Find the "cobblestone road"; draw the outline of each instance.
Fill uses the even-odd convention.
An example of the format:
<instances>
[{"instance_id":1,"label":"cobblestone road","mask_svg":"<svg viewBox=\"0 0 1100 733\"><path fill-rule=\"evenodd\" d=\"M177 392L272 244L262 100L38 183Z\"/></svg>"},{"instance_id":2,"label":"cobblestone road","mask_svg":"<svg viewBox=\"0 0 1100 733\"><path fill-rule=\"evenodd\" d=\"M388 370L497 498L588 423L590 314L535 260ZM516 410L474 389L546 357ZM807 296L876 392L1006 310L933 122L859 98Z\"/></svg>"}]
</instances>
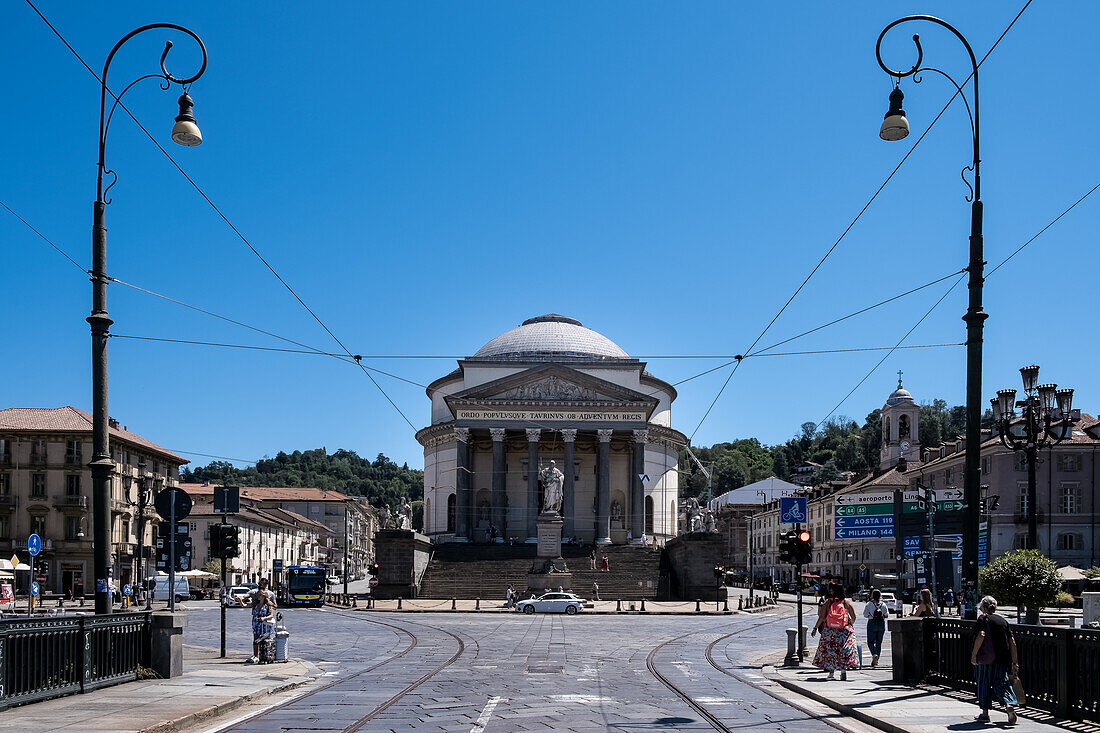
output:
<instances>
[{"instance_id":1,"label":"cobblestone road","mask_svg":"<svg viewBox=\"0 0 1100 733\"><path fill-rule=\"evenodd\" d=\"M412 730L423 731L697 731L745 729L815 731L834 730L829 724L780 700L759 673L759 658L784 646L784 629L793 621L787 612L719 617L618 615L588 616L364 613L327 609L288 611L287 622L292 631L292 655L305 657L331 671L329 676L307 690L304 696L235 724L232 731L276 731ZM185 643L207 646L217 645L217 611L192 611ZM239 611L229 617L236 637L230 647L243 655L248 652L247 615Z\"/></svg>"}]
</instances>

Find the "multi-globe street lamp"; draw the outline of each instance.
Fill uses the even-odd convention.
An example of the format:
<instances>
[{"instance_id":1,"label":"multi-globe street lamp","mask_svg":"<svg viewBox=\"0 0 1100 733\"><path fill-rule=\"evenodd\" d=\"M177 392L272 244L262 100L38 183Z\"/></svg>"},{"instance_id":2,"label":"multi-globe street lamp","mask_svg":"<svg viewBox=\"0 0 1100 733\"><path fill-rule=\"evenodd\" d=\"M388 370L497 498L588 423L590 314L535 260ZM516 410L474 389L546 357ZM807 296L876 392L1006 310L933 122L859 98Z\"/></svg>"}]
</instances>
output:
<instances>
[{"instance_id":1,"label":"multi-globe street lamp","mask_svg":"<svg viewBox=\"0 0 1100 733\"><path fill-rule=\"evenodd\" d=\"M983 330L986 315L982 305L983 271L984 266L982 225L983 211L980 195L980 135L978 63L972 48L963 35L946 21L930 15L910 15L891 22L881 31L876 44L876 57L881 68L897 80L890 96L890 106L880 128L880 138L889 141L901 140L909 134L909 124L902 108L903 94L900 89L900 80L911 75L915 83L920 83L920 72L931 71L945 77L958 92L966 106L972 129L973 157L971 165L962 169L973 171L972 194L966 197L971 203L971 231L969 241L969 304L963 319L967 328L966 351L966 449L964 467L964 513L962 574L964 615L969 618L976 617L978 581L979 506L980 502L981 384ZM881 57L881 45L884 37L893 27L912 21L932 22L949 30L962 42L972 63L973 93L973 107L969 104L961 86L947 73L937 68L922 66L923 53L918 34L912 37L917 49L917 62L907 71L890 69Z\"/></svg>"},{"instance_id":2,"label":"multi-globe street lamp","mask_svg":"<svg viewBox=\"0 0 1100 733\"><path fill-rule=\"evenodd\" d=\"M997 390L998 397L991 400L992 412L1002 445L1015 452L1023 452L1028 470L1027 514L1028 522L1027 549L1037 549L1037 510L1036 467L1039 453L1043 448L1057 444L1072 436L1072 403L1073 389L1058 389L1056 384L1038 384L1039 366L1031 365L1020 369L1026 398L1017 401L1015 389ZM1020 408L1021 421L1017 423L1015 408Z\"/></svg>"},{"instance_id":3,"label":"multi-globe street lamp","mask_svg":"<svg viewBox=\"0 0 1100 733\"><path fill-rule=\"evenodd\" d=\"M161 89L168 90L173 83L180 85L183 91L178 101L179 109L171 135L173 142L189 147L201 144L202 137L192 112L193 103L188 93L189 85L204 73L207 63L206 49L200 38L192 31L182 26L168 23L153 23L133 30L118 41L107 56L101 76L101 96L98 150L97 197L95 202L92 236L92 311L87 320L91 327L92 352L93 454L89 467L92 473L95 598L95 614L111 613L111 596L108 581L111 554L110 483L114 468L109 443L108 392L108 346L109 328L113 322L108 316L106 304L106 288L109 280L106 270L106 238L105 207L110 201L104 195L117 180L117 175L105 165L106 140L111 119L124 94L139 82L151 78L161 79ZM168 29L185 33L196 41L202 52L202 64L197 73L190 77L178 78L170 74L165 67L165 59L173 44L168 40L160 58L160 74L145 74L126 86L115 98L108 114L106 107L108 70L115 54L128 40L141 33L155 29ZM107 172L115 178L105 189L102 181Z\"/></svg>"}]
</instances>

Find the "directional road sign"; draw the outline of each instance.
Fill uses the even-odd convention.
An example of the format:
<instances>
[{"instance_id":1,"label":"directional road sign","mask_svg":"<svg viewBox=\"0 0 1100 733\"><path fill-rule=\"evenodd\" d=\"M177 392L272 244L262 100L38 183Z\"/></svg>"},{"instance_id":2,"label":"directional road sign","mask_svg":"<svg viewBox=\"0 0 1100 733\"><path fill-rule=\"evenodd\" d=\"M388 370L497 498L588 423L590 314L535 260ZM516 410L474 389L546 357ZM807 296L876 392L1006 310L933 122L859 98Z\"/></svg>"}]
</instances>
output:
<instances>
[{"instance_id":1,"label":"directional road sign","mask_svg":"<svg viewBox=\"0 0 1100 733\"><path fill-rule=\"evenodd\" d=\"M836 506L835 510L836 516L858 516L879 514L884 515L893 515L893 503L881 503L876 504Z\"/></svg>"},{"instance_id":2,"label":"directional road sign","mask_svg":"<svg viewBox=\"0 0 1100 733\"><path fill-rule=\"evenodd\" d=\"M835 527L840 528L863 527L888 527L892 528L894 526L893 515L869 515L865 516L839 516L835 518Z\"/></svg>"},{"instance_id":3,"label":"directional road sign","mask_svg":"<svg viewBox=\"0 0 1100 733\"><path fill-rule=\"evenodd\" d=\"M953 541L952 559L962 559L962 534L937 534L935 537L937 549L940 544L946 544ZM917 535L904 536L903 546L905 556L910 558L921 553L920 544L921 536Z\"/></svg>"},{"instance_id":4,"label":"directional road sign","mask_svg":"<svg viewBox=\"0 0 1100 733\"><path fill-rule=\"evenodd\" d=\"M41 538L36 534L32 534L28 537L27 544L28 553L32 556L36 556L40 553L42 546Z\"/></svg>"},{"instance_id":5,"label":"directional road sign","mask_svg":"<svg viewBox=\"0 0 1100 733\"><path fill-rule=\"evenodd\" d=\"M944 501L937 501L937 511L947 512L956 511L961 511L965 504L960 500L946 500ZM907 513L925 512L925 502L910 502L906 501L903 507L903 511Z\"/></svg>"},{"instance_id":6,"label":"directional road sign","mask_svg":"<svg viewBox=\"0 0 1100 733\"><path fill-rule=\"evenodd\" d=\"M855 506L873 504L893 504L893 491L889 492L859 493L838 494L835 498L836 506ZM919 497L920 492L913 490L906 490L903 495L903 501L916 501ZM945 498L957 498L955 497L942 497Z\"/></svg>"},{"instance_id":7,"label":"directional road sign","mask_svg":"<svg viewBox=\"0 0 1100 733\"><path fill-rule=\"evenodd\" d=\"M835 529L834 534L837 539L889 538L894 536L894 527L892 525L884 527L859 527L849 528L839 527Z\"/></svg>"},{"instance_id":8,"label":"directional road sign","mask_svg":"<svg viewBox=\"0 0 1100 733\"><path fill-rule=\"evenodd\" d=\"M789 524L806 522L808 517L807 497L780 497L780 522Z\"/></svg>"}]
</instances>

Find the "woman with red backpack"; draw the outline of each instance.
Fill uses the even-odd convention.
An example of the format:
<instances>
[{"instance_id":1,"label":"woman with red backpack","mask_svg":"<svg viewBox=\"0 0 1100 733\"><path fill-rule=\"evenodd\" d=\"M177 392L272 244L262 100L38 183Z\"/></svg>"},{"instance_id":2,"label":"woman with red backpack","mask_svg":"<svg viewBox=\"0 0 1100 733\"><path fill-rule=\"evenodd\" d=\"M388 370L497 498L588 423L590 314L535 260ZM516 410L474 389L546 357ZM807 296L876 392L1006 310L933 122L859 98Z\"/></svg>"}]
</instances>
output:
<instances>
[{"instance_id":1,"label":"woman with red backpack","mask_svg":"<svg viewBox=\"0 0 1100 733\"><path fill-rule=\"evenodd\" d=\"M854 608L850 602L844 598L843 588L838 582L829 587L829 597L819 608L818 619L810 635L815 636L820 630L821 636L813 662L814 665L828 672L828 679L833 680L836 669L841 671L841 680L847 680L846 670L859 668L854 623L856 616Z\"/></svg>"}]
</instances>

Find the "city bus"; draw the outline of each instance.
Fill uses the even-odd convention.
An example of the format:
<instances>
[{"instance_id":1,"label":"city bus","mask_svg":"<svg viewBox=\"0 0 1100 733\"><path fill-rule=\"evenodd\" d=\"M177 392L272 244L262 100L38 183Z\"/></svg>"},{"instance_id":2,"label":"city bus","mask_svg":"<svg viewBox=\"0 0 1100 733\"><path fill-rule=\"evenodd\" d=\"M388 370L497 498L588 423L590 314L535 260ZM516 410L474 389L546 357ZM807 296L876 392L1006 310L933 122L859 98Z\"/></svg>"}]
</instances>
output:
<instances>
[{"instance_id":1,"label":"city bus","mask_svg":"<svg viewBox=\"0 0 1100 733\"><path fill-rule=\"evenodd\" d=\"M295 565L284 568L280 602L285 606L323 606L326 587L326 571L322 568L313 566Z\"/></svg>"}]
</instances>

